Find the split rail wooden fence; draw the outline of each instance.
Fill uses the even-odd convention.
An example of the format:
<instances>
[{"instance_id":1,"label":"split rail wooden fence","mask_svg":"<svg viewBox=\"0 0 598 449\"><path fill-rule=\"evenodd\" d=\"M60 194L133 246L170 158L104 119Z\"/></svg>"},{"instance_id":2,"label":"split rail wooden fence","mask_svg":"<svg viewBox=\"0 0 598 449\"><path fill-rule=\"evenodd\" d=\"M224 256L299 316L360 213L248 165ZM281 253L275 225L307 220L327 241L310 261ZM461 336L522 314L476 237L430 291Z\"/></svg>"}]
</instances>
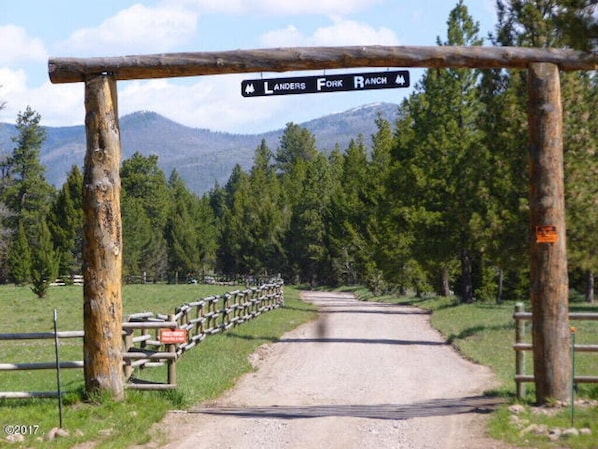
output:
<instances>
[{"instance_id":1,"label":"split rail wooden fence","mask_svg":"<svg viewBox=\"0 0 598 449\"><path fill-rule=\"evenodd\" d=\"M175 313L170 315L146 312L132 314L122 323L123 335L123 372L127 388L142 390L160 390L176 388L176 361L185 353L203 341L209 336L218 334L248 321L268 311L278 308L284 304L283 282L274 282L260 286L207 297L200 300L184 304L176 308ZM51 369L84 369L84 361L60 361L57 367L57 362L11 363L0 363L0 371L21 371ZM84 338L84 331L65 331L61 332L25 333L0 334L0 341L15 340L26 340ZM136 370L163 366L167 366L167 378L165 383L143 380L135 376ZM0 392L0 399L45 398L58 397L58 391L22 391L18 392ZM183 342L171 343L163 342L161 336L164 331L183 331L185 338Z\"/></svg>"},{"instance_id":2,"label":"split rail wooden fence","mask_svg":"<svg viewBox=\"0 0 598 449\"><path fill-rule=\"evenodd\" d=\"M155 390L176 388L176 361L186 352L190 350L210 336L224 332L257 317L263 313L277 308L284 304L283 286L281 282L262 285L258 287L235 291L220 295L215 295L179 306L173 315L146 313L130 315L123 325L126 350L123 355L125 366L125 378L129 381L125 386L130 389ZM168 366L166 383L147 382L134 376L134 370L164 365ZM184 342L173 344L166 344L160 341L159 331L165 329L186 331L186 337Z\"/></svg>"},{"instance_id":3,"label":"split rail wooden fence","mask_svg":"<svg viewBox=\"0 0 598 449\"><path fill-rule=\"evenodd\" d=\"M533 317L531 312L526 312L523 303L518 303L515 307L515 312L513 316L516 322L516 327L515 342L512 347L516 352L516 367L515 371L516 393L518 398L522 399L525 395L525 383L534 382L536 377L532 374L526 374L526 366L525 351L533 351L533 343L526 341L526 321L532 321ZM583 320L592 321L598 321L598 313L582 312L569 312L569 321L579 321ZM587 353L598 353L598 344L577 344L571 349L578 353L582 352ZM572 382L579 383L598 383L598 376L576 375Z\"/></svg>"}]
</instances>

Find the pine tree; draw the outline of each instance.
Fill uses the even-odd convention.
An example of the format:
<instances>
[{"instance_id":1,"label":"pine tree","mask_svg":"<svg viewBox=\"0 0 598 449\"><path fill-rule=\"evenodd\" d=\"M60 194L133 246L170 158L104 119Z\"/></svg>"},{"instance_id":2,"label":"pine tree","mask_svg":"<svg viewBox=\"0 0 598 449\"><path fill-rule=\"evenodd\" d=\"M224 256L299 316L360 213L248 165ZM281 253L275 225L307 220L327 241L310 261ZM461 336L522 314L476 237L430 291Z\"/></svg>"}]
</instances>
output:
<instances>
[{"instance_id":1,"label":"pine tree","mask_svg":"<svg viewBox=\"0 0 598 449\"><path fill-rule=\"evenodd\" d=\"M316 145L315 136L307 129L293 123L288 123L280 140L280 144L275 157L278 168L283 172L287 172L300 160L307 162L312 160L317 157L318 151Z\"/></svg>"},{"instance_id":2,"label":"pine tree","mask_svg":"<svg viewBox=\"0 0 598 449\"><path fill-rule=\"evenodd\" d=\"M34 247L39 224L46 219L54 192L53 188L45 179L45 168L40 161L40 153L41 147L46 137L46 131L40 124L42 117L28 106L25 111L18 114L16 126L18 134L13 138L15 146L11 155L6 162L5 166L3 199L9 211L5 220L5 225L15 235L21 225L30 248ZM9 270L13 269L14 258L9 258ZM22 271L20 267L15 267L18 271ZM22 273L18 277L22 279ZM10 251L14 252L14 248Z\"/></svg>"},{"instance_id":3,"label":"pine tree","mask_svg":"<svg viewBox=\"0 0 598 449\"><path fill-rule=\"evenodd\" d=\"M303 173L301 189L292 206L292 213L284 247L288 250L289 274L313 285L328 283L335 280L331 269L331 261L330 248L328 240L326 219L331 203L331 198L335 190L329 162L323 154L318 153L316 157L310 161L298 160L291 173Z\"/></svg>"},{"instance_id":4,"label":"pine tree","mask_svg":"<svg viewBox=\"0 0 598 449\"><path fill-rule=\"evenodd\" d=\"M54 248L50 231L45 220L38 223L31 248L31 279L32 283L31 290L40 298L45 298L50 285L57 278L60 261L60 257L58 253Z\"/></svg>"},{"instance_id":5,"label":"pine tree","mask_svg":"<svg viewBox=\"0 0 598 449\"><path fill-rule=\"evenodd\" d=\"M568 260L571 272L576 269L582 271L586 301L593 302L595 285L594 277L598 270L598 224L597 210L598 200L598 141L597 135L598 127L593 113L598 107L598 85L595 78L586 73L572 73L563 77L565 148L565 188L567 215Z\"/></svg>"},{"instance_id":6,"label":"pine tree","mask_svg":"<svg viewBox=\"0 0 598 449\"><path fill-rule=\"evenodd\" d=\"M220 229L218 251L218 267L224 274L235 275L240 274L245 268L241 258L241 253L243 246L242 241L244 237L243 222L243 215L242 211L246 209L246 200L249 189L249 175L238 165L236 165L227 183L224 187L224 203L220 205L221 213L219 224Z\"/></svg>"},{"instance_id":7,"label":"pine tree","mask_svg":"<svg viewBox=\"0 0 598 449\"><path fill-rule=\"evenodd\" d=\"M576 49L587 51L595 51L598 46L598 2L595 0L561 0L559 10L556 16L556 24L562 36L564 43Z\"/></svg>"},{"instance_id":8,"label":"pine tree","mask_svg":"<svg viewBox=\"0 0 598 449\"><path fill-rule=\"evenodd\" d=\"M412 161L415 157L417 142L414 117L410 112L414 102L419 101L421 95L413 95L400 106L395 133L395 138L390 151L391 162L384 180L385 202L380 211L384 225L378 248L376 260L388 282L402 294L406 294L409 287L420 291L431 277L430 270L424 270L421 257L423 253L418 251L416 243L422 244L427 240L415 239L422 223L426 223L427 212L418 203L421 199L421 190L417 188L418 171L413 169ZM412 277L413 267L420 267L420 272L424 274L417 279ZM449 287L447 278L446 289L436 288L440 295L448 295Z\"/></svg>"},{"instance_id":9,"label":"pine tree","mask_svg":"<svg viewBox=\"0 0 598 449\"><path fill-rule=\"evenodd\" d=\"M83 205L83 176L78 166L74 165L71 169L62 188L58 193L51 209L48 220L48 225L51 231L55 248L61 255L59 274L63 276L70 276L82 273L82 253L84 220Z\"/></svg>"},{"instance_id":10,"label":"pine tree","mask_svg":"<svg viewBox=\"0 0 598 449\"><path fill-rule=\"evenodd\" d=\"M144 269L144 248L151 243L153 231L151 223L141 200L134 198L127 198L122 205L123 241L123 276L127 279L142 276Z\"/></svg>"},{"instance_id":11,"label":"pine tree","mask_svg":"<svg viewBox=\"0 0 598 449\"><path fill-rule=\"evenodd\" d=\"M27 232L31 231L37 223L40 216L45 216L49 208L50 200L53 194L53 189L45 180L45 167L41 164L40 157L41 147L46 138L46 131L40 124L42 117L28 106L25 111L18 114L16 126L18 133L13 139L16 145L8 161L8 168L9 186L5 189L4 197L7 205L14 214L15 223L22 221Z\"/></svg>"},{"instance_id":12,"label":"pine tree","mask_svg":"<svg viewBox=\"0 0 598 449\"><path fill-rule=\"evenodd\" d=\"M189 277L194 277L212 270L215 266L216 262L217 236L216 217L210 203L210 199L207 195L200 199L189 191L184 181L175 169L169 179L169 188L172 201L172 212L168 219L165 233L168 246L168 270L171 281L184 276Z\"/></svg>"},{"instance_id":13,"label":"pine tree","mask_svg":"<svg viewBox=\"0 0 598 449\"><path fill-rule=\"evenodd\" d=\"M596 15L598 4L595 0L497 0L497 7L499 22L499 40L503 42L508 41L519 46L542 47L559 47L564 45L582 50L589 51L596 48L596 41L598 37L598 22Z\"/></svg>"},{"instance_id":14,"label":"pine tree","mask_svg":"<svg viewBox=\"0 0 598 449\"><path fill-rule=\"evenodd\" d=\"M196 205L193 209L193 214L192 218L195 225L195 232L197 236L197 245L196 249L199 261L199 270L202 275L211 272L215 269L217 260L218 236L217 219L210 203L210 199L208 195L204 195L200 198L196 198Z\"/></svg>"},{"instance_id":15,"label":"pine tree","mask_svg":"<svg viewBox=\"0 0 598 449\"><path fill-rule=\"evenodd\" d=\"M136 151L133 156L123 162L121 173L122 186L123 236L125 251L124 255L125 271L130 275L151 275L156 279L160 279L167 269L167 246L164 236L165 225L170 211L169 193L165 175L158 165L158 158L155 154L146 157Z\"/></svg>"},{"instance_id":16,"label":"pine tree","mask_svg":"<svg viewBox=\"0 0 598 449\"><path fill-rule=\"evenodd\" d=\"M392 207L389 199L388 182L391 171L392 159L392 150L395 145L395 140L391 123L379 116L376 120L377 132L372 137L372 147L371 160L369 164L369 170L368 194L371 204L368 227L370 235L369 247L370 251L370 259L366 266L364 274L368 287L377 294L381 294L386 288L389 280L383 268L388 264L386 243L392 240L393 236L389 231L391 227L390 224L389 213Z\"/></svg>"},{"instance_id":17,"label":"pine tree","mask_svg":"<svg viewBox=\"0 0 598 449\"><path fill-rule=\"evenodd\" d=\"M366 266L370 259L370 249L371 241L369 229L370 218L374 213L367 201L369 187L369 179L367 153L363 139L351 140L342 161L342 171L339 178L339 184L332 189L330 211L326 216L331 226L329 238L331 243L329 248L337 282L353 285L362 281Z\"/></svg>"},{"instance_id":18,"label":"pine tree","mask_svg":"<svg viewBox=\"0 0 598 449\"><path fill-rule=\"evenodd\" d=\"M517 297L526 296L529 289L528 232L529 211L528 206L529 184L527 152L522 150L528 146L527 87L524 72L514 71L510 73L496 70L483 71L480 89L480 98L485 106L485 112L479 118L478 123L484 134L484 146L488 149L489 163L486 169L487 194L485 198L485 212L476 224L476 230L486 258L491 266L496 267L495 288L486 288L485 296L489 297L493 294L499 303L505 297ZM492 285L489 279L487 286Z\"/></svg>"},{"instance_id":19,"label":"pine tree","mask_svg":"<svg viewBox=\"0 0 598 449\"><path fill-rule=\"evenodd\" d=\"M255 151L253 166L249 175L249 193L245 213L246 237L247 235L246 264L250 273L259 275L276 273L284 263L285 252L283 242L289 219L289 211L284 204L280 183L272 163L273 154L264 139Z\"/></svg>"},{"instance_id":20,"label":"pine tree","mask_svg":"<svg viewBox=\"0 0 598 449\"><path fill-rule=\"evenodd\" d=\"M13 282L17 285L23 285L28 283L31 278L31 266L32 262L31 257L31 251L26 232L23 223L19 223L16 235L9 246L7 258L10 269L10 274Z\"/></svg>"},{"instance_id":21,"label":"pine tree","mask_svg":"<svg viewBox=\"0 0 598 449\"><path fill-rule=\"evenodd\" d=\"M482 134L477 126L478 119L483 110L478 98L478 75L476 71L461 69L428 70L404 110L410 117L404 119L411 129L399 144L398 164L395 169L398 177L403 179L400 188L404 190L398 203L404 205L396 218L408 221L407 226L416 234L415 243L419 248L413 252L421 266L437 266L442 275L441 293L448 293L448 278L453 261L459 259L461 268L459 292L463 302L471 302L474 297L474 286L472 274L473 262L479 255L479 247L473 227L476 217L483 212L484 203L482 197L486 189L483 173L488 163L487 153L482 144ZM479 27L469 15L461 0L450 14L448 22L447 41L438 45L479 45L483 42L478 36Z\"/></svg>"},{"instance_id":22,"label":"pine tree","mask_svg":"<svg viewBox=\"0 0 598 449\"><path fill-rule=\"evenodd\" d=\"M497 0L497 8L499 23L497 29L497 38L499 42L504 43L508 42L512 45L531 47L571 47L586 51L590 51L596 48L598 37L598 22L597 18L598 4L595 0Z\"/></svg>"}]
</instances>

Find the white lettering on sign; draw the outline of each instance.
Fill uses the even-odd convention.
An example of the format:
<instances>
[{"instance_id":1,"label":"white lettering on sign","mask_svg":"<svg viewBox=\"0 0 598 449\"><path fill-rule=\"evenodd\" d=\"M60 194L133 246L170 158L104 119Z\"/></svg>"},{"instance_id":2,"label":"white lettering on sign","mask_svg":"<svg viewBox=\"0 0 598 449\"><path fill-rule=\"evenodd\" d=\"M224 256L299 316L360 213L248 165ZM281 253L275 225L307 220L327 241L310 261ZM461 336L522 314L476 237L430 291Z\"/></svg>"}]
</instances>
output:
<instances>
[{"instance_id":1,"label":"white lettering on sign","mask_svg":"<svg viewBox=\"0 0 598 449\"><path fill-rule=\"evenodd\" d=\"M367 86L374 85L386 85L388 81L386 76L378 76L370 77L358 76L354 76L354 89L363 89Z\"/></svg>"},{"instance_id":2,"label":"white lettering on sign","mask_svg":"<svg viewBox=\"0 0 598 449\"><path fill-rule=\"evenodd\" d=\"M318 91L320 91L324 88L342 88L343 86L343 80L328 80L325 78L318 78L316 82L316 86Z\"/></svg>"},{"instance_id":3,"label":"white lettering on sign","mask_svg":"<svg viewBox=\"0 0 598 449\"><path fill-rule=\"evenodd\" d=\"M185 343L187 340L187 331L184 329L168 330L170 329L160 329L160 342L164 344L170 344Z\"/></svg>"},{"instance_id":4,"label":"white lettering on sign","mask_svg":"<svg viewBox=\"0 0 598 449\"><path fill-rule=\"evenodd\" d=\"M285 91L302 90L306 90L306 83L302 82L296 82L275 83L271 88L269 85L267 80L264 84L264 90L265 94L274 94L275 91Z\"/></svg>"},{"instance_id":5,"label":"white lettering on sign","mask_svg":"<svg viewBox=\"0 0 598 449\"><path fill-rule=\"evenodd\" d=\"M395 78L395 83L401 85L405 85L406 82L404 76L401 75L397 75L396 80Z\"/></svg>"}]
</instances>

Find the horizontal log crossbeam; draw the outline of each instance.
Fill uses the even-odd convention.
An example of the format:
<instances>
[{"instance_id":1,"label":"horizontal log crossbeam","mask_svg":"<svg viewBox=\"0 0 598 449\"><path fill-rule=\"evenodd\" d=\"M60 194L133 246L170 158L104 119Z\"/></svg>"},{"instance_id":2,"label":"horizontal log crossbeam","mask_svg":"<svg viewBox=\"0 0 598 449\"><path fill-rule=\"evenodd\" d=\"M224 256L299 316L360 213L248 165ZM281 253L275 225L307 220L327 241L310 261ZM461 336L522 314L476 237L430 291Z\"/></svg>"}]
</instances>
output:
<instances>
[{"instance_id":1,"label":"horizontal log crossbeam","mask_svg":"<svg viewBox=\"0 0 598 449\"><path fill-rule=\"evenodd\" d=\"M530 63L543 62L556 64L561 71L598 70L598 55L569 49L505 47L421 46L347 46L343 47L306 47L242 50L214 52L197 52L85 58L51 58L48 64L49 76L52 83L67 83L84 82L88 77L109 74L117 80L146 79L239 73L272 72L350 68L377 67L473 68L499 68L526 69Z\"/></svg>"}]
</instances>

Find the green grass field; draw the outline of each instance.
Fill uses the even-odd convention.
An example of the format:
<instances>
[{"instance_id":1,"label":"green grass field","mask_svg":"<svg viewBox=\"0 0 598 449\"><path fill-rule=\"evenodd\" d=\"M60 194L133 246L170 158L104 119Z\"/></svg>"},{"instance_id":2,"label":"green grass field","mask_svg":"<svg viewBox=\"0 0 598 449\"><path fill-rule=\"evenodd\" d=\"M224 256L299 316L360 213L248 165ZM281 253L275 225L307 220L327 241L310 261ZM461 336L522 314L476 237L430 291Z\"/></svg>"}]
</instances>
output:
<instances>
[{"instance_id":1,"label":"green grass field","mask_svg":"<svg viewBox=\"0 0 598 449\"><path fill-rule=\"evenodd\" d=\"M83 370L62 370L62 387L68 393L65 398L64 425L71 436L53 441L52 448L68 448L87 441L97 441L96 448L121 448L144 443L159 437L150 433L150 426L161 419L168 410L186 407L217 397L233 385L240 375L251 370L248 357L261 344L274 342L284 333L317 316L314 307L301 301L297 290L285 286L285 307L263 314L258 318L223 334L210 337L184 355L177 364L177 390L165 392L128 391L124 402L115 402L104 399L96 403L83 401ZM53 287L47 298L40 300L27 288L1 286L0 291L0 333L53 331L53 310L58 310L58 331L82 330L82 287ZM49 445L42 437L60 422L56 399L9 400L0 401L0 425L22 425L28 431L36 432L21 443L9 443L4 440L6 434L0 434L0 447L23 448L40 448ZM133 285L124 287L123 298L125 314L146 311L172 314L176 306L212 295L230 291L236 287L186 285ZM55 360L53 340L37 341L0 341L0 363L17 363ZM56 376L54 370L3 372L0 378L0 391L39 391L56 390ZM80 339L61 340L60 346L61 360L82 360L82 345ZM166 378L166 368L145 369L144 376L162 381Z\"/></svg>"}]
</instances>

